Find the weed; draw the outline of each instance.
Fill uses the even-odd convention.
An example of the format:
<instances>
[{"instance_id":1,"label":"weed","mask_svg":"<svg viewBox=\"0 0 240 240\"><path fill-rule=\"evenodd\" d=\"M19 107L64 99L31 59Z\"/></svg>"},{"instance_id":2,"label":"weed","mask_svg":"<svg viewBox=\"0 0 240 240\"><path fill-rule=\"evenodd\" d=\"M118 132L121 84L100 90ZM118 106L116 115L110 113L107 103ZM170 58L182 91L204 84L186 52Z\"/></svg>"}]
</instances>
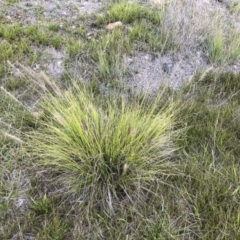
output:
<instances>
[{"instance_id":1,"label":"weed","mask_svg":"<svg viewBox=\"0 0 240 240\"><path fill-rule=\"evenodd\" d=\"M51 203L49 199L46 194L46 192L41 199L35 200L31 198L31 204L30 208L36 212L38 214L46 214L51 212Z\"/></svg>"}]
</instances>

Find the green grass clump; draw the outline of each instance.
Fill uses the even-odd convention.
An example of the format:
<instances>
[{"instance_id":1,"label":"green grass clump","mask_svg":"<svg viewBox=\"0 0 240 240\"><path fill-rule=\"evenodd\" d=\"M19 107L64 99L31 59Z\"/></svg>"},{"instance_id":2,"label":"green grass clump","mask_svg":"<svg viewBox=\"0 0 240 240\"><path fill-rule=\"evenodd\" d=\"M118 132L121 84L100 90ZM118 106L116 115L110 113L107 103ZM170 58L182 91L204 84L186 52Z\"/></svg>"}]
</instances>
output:
<instances>
[{"instance_id":1,"label":"green grass clump","mask_svg":"<svg viewBox=\"0 0 240 240\"><path fill-rule=\"evenodd\" d=\"M50 201L47 196L48 195L44 194L43 197L37 200L31 199L31 206L30 206L33 211L40 215L42 214L46 214L52 211Z\"/></svg>"},{"instance_id":2,"label":"green grass clump","mask_svg":"<svg viewBox=\"0 0 240 240\"><path fill-rule=\"evenodd\" d=\"M239 34L233 34L229 44L229 59L231 63L238 61L240 58L240 39Z\"/></svg>"},{"instance_id":3,"label":"green grass clump","mask_svg":"<svg viewBox=\"0 0 240 240\"><path fill-rule=\"evenodd\" d=\"M48 25L48 29L51 31L56 32L60 30L60 25L57 23L51 23Z\"/></svg>"},{"instance_id":4,"label":"green grass clump","mask_svg":"<svg viewBox=\"0 0 240 240\"><path fill-rule=\"evenodd\" d=\"M121 21L126 24L131 24L136 21L140 21L143 19L147 19L151 22L155 24L160 24L163 18L164 14L164 9L158 10L149 9L145 7L143 7L137 3L121 2L122 3L117 3L112 5L107 12L106 20L107 18L108 22L118 21Z\"/></svg>"},{"instance_id":5,"label":"green grass clump","mask_svg":"<svg viewBox=\"0 0 240 240\"><path fill-rule=\"evenodd\" d=\"M52 46L56 49L59 49L61 45L62 39L60 35L58 34L49 32L44 29L41 29L39 26L35 25L29 25L24 31L25 36L33 43L38 44L36 45Z\"/></svg>"},{"instance_id":6,"label":"green grass clump","mask_svg":"<svg viewBox=\"0 0 240 240\"><path fill-rule=\"evenodd\" d=\"M122 22L127 24L132 23L137 20L139 20L142 18L146 17L146 10L145 12L143 7L142 7L137 3L131 3L124 2L116 4L115 4L111 7L107 13L108 17L110 21L122 21Z\"/></svg>"},{"instance_id":7,"label":"green grass clump","mask_svg":"<svg viewBox=\"0 0 240 240\"><path fill-rule=\"evenodd\" d=\"M218 63L222 63L226 61L227 57L225 54L224 47L225 49L224 38L223 33L219 32L215 34L214 34L212 38L209 41L209 51L208 56L211 62Z\"/></svg>"},{"instance_id":8,"label":"green grass clump","mask_svg":"<svg viewBox=\"0 0 240 240\"><path fill-rule=\"evenodd\" d=\"M83 47L83 46L82 42L78 39L79 40L72 39L68 39L67 43L66 44L66 50L69 56L69 57L74 59L79 56L82 51Z\"/></svg>"},{"instance_id":9,"label":"green grass clump","mask_svg":"<svg viewBox=\"0 0 240 240\"><path fill-rule=\"evenodd\" d=\"M89 207L93 207L97 203L109 210L114 210L114 202L125 198L134 199L140 199L144 197L141 194L152 186L157 179L177 173L176 164L168 159L174 151L170 137L173 133L174 115L174 104L170 103L166 108L159 108L157 99L152 106L147 109L143 110L142 106L137 104L129 105L122 99L119 104L115 99L106 100L103 108L96 104L93 96L75 84L72 89L63 93L58 92L58 96L54 96L50 94L44 98L42 106L45 113L42 131L30 137L34 140L30 142L30 146L42 163L56 168L62 171L66 174L60 181L70 182L72 191L79 194L81 196L83 203Z\"/></svg>"},{"instance_id":10,"label":"green grass clump","mask_svg":"<svg viewBox=\"0 0 240 240\"><path fill-rule=\"evenodd\" d=\"M227 37L222 31L218 31L214 33L214 35L209 38L208 43L208 50L207 55L211 63L222 65L227 63L233 63L239 60L240 58L240 39L238 34L234 33L228 33L232 36L231 37L230 39L228 35Z\"/></svg>"},{"instance_id":11,"label":"green grass clump","mask_svg":"<svg viewBox=\"0 0 240 240\"><path fill-rule=\"evenodd\" d=\"M17 3L21 1L22 0L7 0L8 3Z\"/></svg>"}]
</instances>

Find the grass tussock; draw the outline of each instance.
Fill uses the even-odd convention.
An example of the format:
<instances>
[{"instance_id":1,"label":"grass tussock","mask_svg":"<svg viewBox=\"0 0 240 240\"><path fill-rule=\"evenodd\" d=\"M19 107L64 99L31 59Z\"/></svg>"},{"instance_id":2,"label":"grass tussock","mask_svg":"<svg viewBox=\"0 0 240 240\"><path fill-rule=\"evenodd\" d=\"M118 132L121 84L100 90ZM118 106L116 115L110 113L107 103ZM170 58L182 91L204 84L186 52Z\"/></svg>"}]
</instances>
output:
<instances>
[{"instance_id":1,"label":"grass tussock","mask_svg":"<svg viewBox=\"0 0 240 240\"><path fill-rule=\"evenodd\" d=\"M240 152L239 145L239 75L227 72L218 74L210 70L204 74L199 74L190 82L177 91L164 91L156 101L135 101L129 98L96 98L83 87L75 83L68 91L63 91L49 80L44 84L39 82L45 92L40 106L43 113L38 118L38 128L32 130L30 134L21 134L24 142L28 141L29 146L17 157L22 164L30 164L24 158L34 158L32 171L38 175L47 174L43 177L32 176L31 186L26 198L30 200L28 211L21 215L21 234L30 232L44 238L55 236L77 239L89 236L98 238L102 235L108 239L124 238L126 232L134 238L141 239L222 239L229 238L238 239L239 235L239 161ZM1 172L0 195L2 199L1 206L1 219L3 223L0 227L1 236L8 239L18 228L20 222L12 217L12 209L18 211L12 199L19 199L24 173L20 171L13 176L11 172L16 166L9 151L15 144L20 150L24 143L2 136L1 160L5 167ZM175 101L184 103L180 110L176 111ZM32 223L31 228L25 224L30 218ZM51 87L51 91L46 91L46 86ZM11 121L5 114L6 122ZM17 102L13 100L15 110ZM11 153L17 154L17 150Z\"/></svg>"},{"instance_id":2,"label":"grass tussock","mask_svg":"<svg viewBox=\"0 0 240 240\"><path fill-rule=\"evenodd\" d=\"M92 95L88 93L75 83L71 89L56 96L49 94L43 98L42 107L45 113L43 125L42 129L31 136L30 148L36 155L38 160L45 165L50 166L64 172L65 177L61 176L61 181L70 183L71 191L78 194L83 204L92 207L97 203L104 207L114 211L115 201L119 201L124 198L129 198L131 201L144 198L143 192L151 189L151 185L155 182L177 173L177 164L170 159L175 150L170 137L175 134L174 129L174 112L175 104L171 103L163 108L160 109L158 102L159 98L147 109L140 104L130 105L123 100L109 99L101 106L98 105Z\"/></svg>"},{"instance_id":3,"label":"grass tussock","mask_svg":"<svg viewBox=\"0 0 240 240\"><path fill-rule=\"evenodd\" d=\"M107 19L109 22L116 21L121 21L126 24L130 24L137 21L140 21L147 18L151 22L155 24L159 24L162 22L164 15L164 8L162 7L161 9L155 10L144 7L137 3L121 2L122 3L113 4L107 12Z\"/></svg>"}]
</instances>

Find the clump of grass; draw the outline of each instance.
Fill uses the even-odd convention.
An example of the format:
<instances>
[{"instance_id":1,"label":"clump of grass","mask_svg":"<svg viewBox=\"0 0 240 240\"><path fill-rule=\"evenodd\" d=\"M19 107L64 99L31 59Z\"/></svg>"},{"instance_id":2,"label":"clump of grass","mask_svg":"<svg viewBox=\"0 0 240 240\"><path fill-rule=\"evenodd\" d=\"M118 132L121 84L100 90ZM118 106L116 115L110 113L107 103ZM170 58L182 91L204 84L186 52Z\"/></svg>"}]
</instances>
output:
<instances>
[{"instance_id":1,"label":"clump of grass","mask_svg":"<svg viewBox=\"0 0 240 240\"><path fill-rule=\"evenodd\" d=\"M95 102L93 96L74 83L72 88L66 92L62 93L58 92L57 97L50 93L43 98L42 108L45 112L45 115L42 129L31 137L30 147L42 164L56 168L64 172L65 177L62 176L60 181L65 182L70 182L71 190L78 195L85 206L92 207L96 204L104 207L105 209L114 211L115 202L126 198L131 201L144 198L144 192L151 188L151 185L158 180L163 181L164 177L178 173L177 168L175 163L169 159L175 149L172 145L170 136L174 133L173 129L174 121L174 103L169 103L168 107L160 108L158 104L159 97L148 109L143 109L143 105L129 105L122 99L120 102L115 99L111 99L104 102L103 107L98 106Z\"/></svg>"},{"instance_id":2,"label":"clump of grass","mask_svg":"<svg viewBox=\"0 0 240 240\"><path fill-rule=\"evenodd\" d=\"M56 32L60 29L60 25L57 23L51 23L48 25L48 29L51 31Z\"/></svg>"},{"instance_id":3,"label":"clump of grass","mask_svg":"<svg viewBox=\"0 0 240 240\"><path fill-rule=\"evenodd\" d=\"M45 216L45 218L42 222L41 225L37 227L38 233L38 237L39 235L40 239L65 239L67 231L69 227L66 221L62 221L61 216L59 216L55 213L53 211L53 214L49 216Z\"/></svg>"},{"instance_id":4,"label":"clump of grass","mask_svg":"<svg viewBox=\"0 0 240 240\"><path fill-rule=\"evenodd\" d=\"M133 3L123 2L121 3L120 3L112 5L112 6L107 13L108 17L110 21L121 21L125 23L131 23L135 21L145 17L146 15L146 11L143 10L145 9L138 4L139 3Z\"/></svg>"},{"instance_id":5,"label":"clump of grass","mask_svg":"<svg viewBox=\"0 0 240 240\"><path fill-rule=\"evenodd\" d=\"M115 21L121 21L126 24L131 24L136 21L140 21L143 19L149 19L149 21L155 24L160 24L164 16L164 8L159 9L155 10L144 7L137 3L122 2L111 5L105 17L101 17L98 19L98 23L104 22L106 21L110 22Z\"/></svg>"},{"instance_id":6,"label":"clump of grass","mask_svg":"<svg viewBox=\"0 0 240 240\"><path fill-rule=\"evenodd\" d=\"M229 46L229 53L230 59L229 59L231 63L239 60L240 58L240 39L239 34L233 34L230 41Z\"/></svg>"},{"instance_id":7,"label":"clump of grass","mask_svg":"<svg viewBox=\"0 0 240 240\"><path fill-rule=\"evenodd\" d=\"M8 3L12 3L12 4L20 2L22 0L7 0Z\"/></svg>"},{"instance_id":8,"label":"clump of grass","mask_svg":"<svg viewBox=\"0 0 240 240\"><path fill-rule=\"evenodd\" d=\"M214 33L209 39L208 44L208 50L207 54L209 59L211 63L219 64L222 65L228 63L232 63L240 59L240 42L239 35L235 32L229 32L229 35L231 35L231 38L227 38L225 34L223 34L222 30L219 30Z\"/></svg>"},{"instance_id":9,"label":"clump of grass","mask_svg":"<svg viewBox=\"0 0 240 240\"><path fill-rule=\"evenodd\" d=\"M62 41L60 34L53 33L46 31L38 26L36 25L29 25L24 31L24 35L32 42L38 45L51 46L52 46L56 49L59 49L61 45Z\"/></svg>"},{"instance_id":10,"label":"clump of grass","mask_svg":"<svg viewBox=\"0 0 240 240\"><path fill-rule=\"evenodd\" d=\"M225 53L225 43L224 45L225 40L222 32L217 32L217 33L213 35L211 39L209 41L209 49L208 56L211 62L216 63L223 63L226 61L227 57Z\"/></svg>"},{"instance_id":11,"label":"clump of grass","mask_svg":"<svg viewBox=\"0 0 240 240\"><path fill-rule=\"evenodd\" d=\"M52 208L51 210L51 203L49 198L48 197L46 193L45 193L42 198L41 198L37 200L31 199L31 206L30 206L33 211L40 215L41 214L46 214L50 212L51 212Z\"/></svg>"},{"instance_id":12,"label":"clump of grass","mask_svg":"<svg viewBox=\"0 0 240 240\"><path fill-rule=\"evenodd\" d=\"M76 58L81 52L83 48L83 46L82 42L78 39L79 40L69 39L67 42L66 46L66 50L70 58Z\"/></svg>"}]
</instances>

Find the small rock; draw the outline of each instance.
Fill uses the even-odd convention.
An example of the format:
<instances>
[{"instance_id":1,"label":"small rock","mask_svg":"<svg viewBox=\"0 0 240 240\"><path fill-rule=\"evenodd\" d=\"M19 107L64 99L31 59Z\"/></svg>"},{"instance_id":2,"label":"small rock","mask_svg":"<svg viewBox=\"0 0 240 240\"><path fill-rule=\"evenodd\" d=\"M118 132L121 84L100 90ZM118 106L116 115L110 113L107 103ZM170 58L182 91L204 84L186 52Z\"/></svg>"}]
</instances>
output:
<instances>
[{"instance_id":1,"label":"small rock","mask_svg":"<svg viewBox=\"0 0 240 240\"><path fill-rule=\"evenodd\" d=\"M26 198L18 198L16 201L16 205L19 210L22 211L23 211L27 209L29 204L29 200Z\"/></svg>"},{"instance_id":2,"label":"small rock","mask_svg":"<svg viewBox=\"0 0 240 240\"><path fill-rule=\"evenodd\" d=\"M92 31L89 31L89 33L88 31L86 35L89 39L93 34L94 36L94 32Z\"/></svg>"},{"instance_id":3,"label":"small rock","mask_svg":"<svg viewBox=\"0 0 240 240\"><path fill-rule=\"evenodd\" d=\"M120 21L116 21L118 22L111 23L106 26L106 27L108 30L112 30L117 27L123 27L123 23Z\"/></svg>"}]
</instances>

